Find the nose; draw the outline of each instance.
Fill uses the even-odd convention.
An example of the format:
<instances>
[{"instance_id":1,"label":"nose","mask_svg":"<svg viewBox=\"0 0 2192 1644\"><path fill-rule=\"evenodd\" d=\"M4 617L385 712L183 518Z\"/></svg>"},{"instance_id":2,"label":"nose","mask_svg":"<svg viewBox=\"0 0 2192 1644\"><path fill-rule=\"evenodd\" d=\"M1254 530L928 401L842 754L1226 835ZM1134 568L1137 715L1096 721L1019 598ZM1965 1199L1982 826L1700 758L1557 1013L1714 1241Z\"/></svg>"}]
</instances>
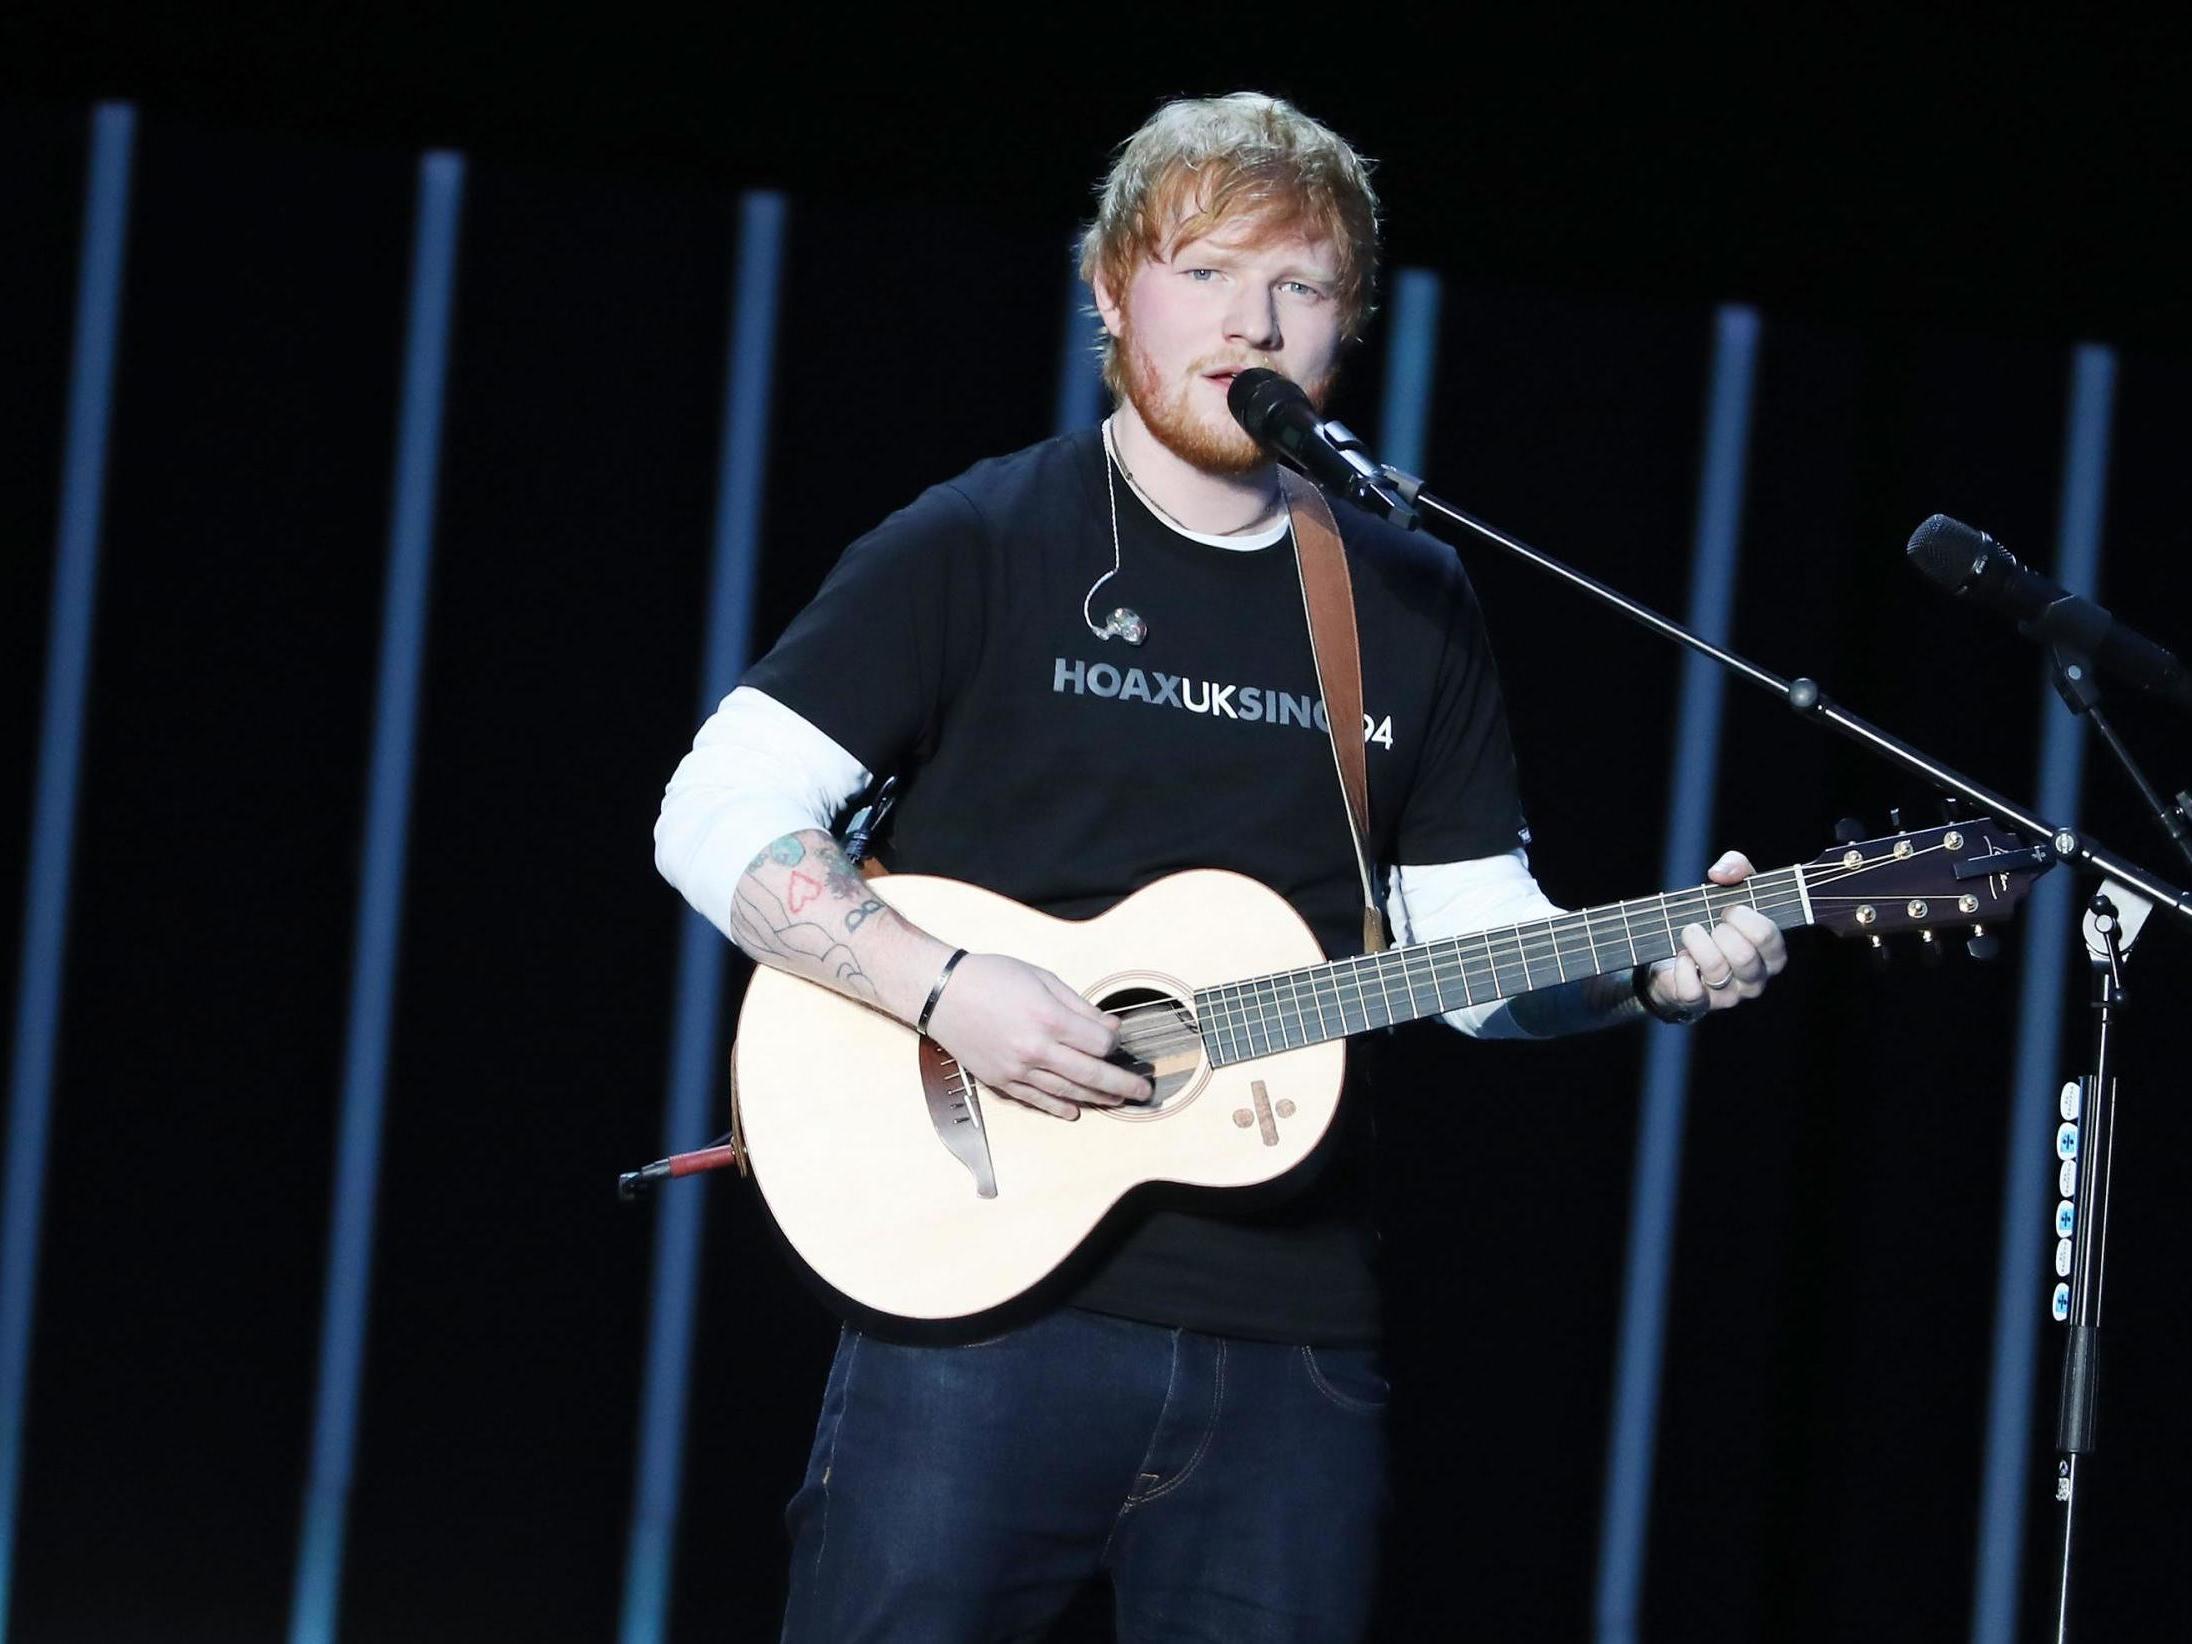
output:
<instances>
[{"instance_id":1,"label":"nose","mask_svg":"<svg viewBox=\"0 0 2192 1644\"><path fill-rule=\"evenodd\" d=\"M1244 280L1234 294L1224 316L1227 341L1263 351L1276 349L1281 341L1280 324L1275 294L1268 288Z\"/></svg>"}]
</instances>

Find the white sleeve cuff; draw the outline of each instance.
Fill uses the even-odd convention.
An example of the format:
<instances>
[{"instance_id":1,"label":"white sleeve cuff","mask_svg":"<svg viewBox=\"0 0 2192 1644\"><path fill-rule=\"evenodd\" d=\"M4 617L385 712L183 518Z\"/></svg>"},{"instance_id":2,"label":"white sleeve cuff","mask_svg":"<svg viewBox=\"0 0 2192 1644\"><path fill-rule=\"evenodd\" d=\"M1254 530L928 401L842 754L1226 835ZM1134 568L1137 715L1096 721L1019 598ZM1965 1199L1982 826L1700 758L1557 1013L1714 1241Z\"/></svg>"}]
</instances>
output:
<instances>
[{"instance_id":1,"label":"white sleeve cuff","mask_svg":"<svg viewBox=\"0 0 2192 1644\"><path fill-rule=\"evenodd\" d=\"M1547 898L1529 870L1526 852L1519 847L1501 855L1459 862L1395 867L1390 876L1388 915L1398 940L1404 944L1428 941L1563 912ZM1444 1013L1440 1019L1461 1032L1480 1038L1530 1038L1503 1000Z\"/></svg>"},{"instance_id":2,"label":"white sleeve cuff","mask_svg":"<svg viewBox=\"0 0 2192 1644\"><path fill-rule=\"evenodd\" d=\"M809 721L757 689L741 686L724 699L700 730L668 784L654 831L657 870L728 937L736 884L768 843L804 829L829 829L844 804L874 779L855 757Z\"/></svg>"}]
</instances>

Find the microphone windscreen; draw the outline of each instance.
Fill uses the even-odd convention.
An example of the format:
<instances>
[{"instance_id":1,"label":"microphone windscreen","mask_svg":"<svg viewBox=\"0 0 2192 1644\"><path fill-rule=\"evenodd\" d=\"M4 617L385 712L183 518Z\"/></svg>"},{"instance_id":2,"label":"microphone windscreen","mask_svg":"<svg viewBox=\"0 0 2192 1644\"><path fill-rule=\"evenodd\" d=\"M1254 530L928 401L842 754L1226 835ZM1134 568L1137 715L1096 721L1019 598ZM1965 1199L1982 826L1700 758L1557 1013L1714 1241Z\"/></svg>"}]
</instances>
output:
<instances>
[{"instance_id":1,"label":"microphone windscreen","mask_svg":"<svg viewBox=\"0 0 2192 1644\"><path fill-rule=\"evenodd\" d=\"M1228 409L1238 422L1253 436L1261 440L1265 437L1271 413L1287 400L1298 398L1306 404L1307 396L1296 384L1276 371L1265 368L1252 368L1236 374L1227 392Z\"/></svg>"},{"instance_id":2,"label":"microphone windscreen","mask_svg":"<svg viewBox=\"0 0 2192 1644\"><path fill-rule=\"evenodd\" d=\"M1989 549L1996 546L1988 535L1947 516L1936 513L1919 526L1910 539L1905 553L1913 567L1930 581L1952 593L1960 592L1975 579L1985 562Z\"/></svg>"}]
</instances>

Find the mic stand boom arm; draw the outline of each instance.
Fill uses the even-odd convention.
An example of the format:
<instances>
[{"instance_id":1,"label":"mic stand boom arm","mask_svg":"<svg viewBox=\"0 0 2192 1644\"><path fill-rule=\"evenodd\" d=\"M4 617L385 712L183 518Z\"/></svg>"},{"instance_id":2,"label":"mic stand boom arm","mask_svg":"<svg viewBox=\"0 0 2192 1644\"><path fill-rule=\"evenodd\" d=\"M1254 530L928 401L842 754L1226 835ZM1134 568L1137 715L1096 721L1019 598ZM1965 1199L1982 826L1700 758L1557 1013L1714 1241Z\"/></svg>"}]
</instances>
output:
<instances>
[{"instance_id":1,"label":"mic stand boom arm","mask_svg":"<svg viewBox=\"0 0 2192 1644\"><path fill-rule=\"evenodd\" d=\"M2174 888L2127 862L2092 837L2041 818L2029 809L1931 759L1897 737L1840 707L1810 677L1786 680L1710 642L1598 580L1464 512L1425 490L1420 479L1384 464L1381 471L1420 518L1442 520L1466 530L1588 594L1645 627L1713 660L1731 673L1782 698L1800 717L1826 724L1946 792L1960 796L2033 837L2043 839L2056 860L2074 862L2127 885L2192 923L2192 893Z\"/></svg>"}]
</instances>

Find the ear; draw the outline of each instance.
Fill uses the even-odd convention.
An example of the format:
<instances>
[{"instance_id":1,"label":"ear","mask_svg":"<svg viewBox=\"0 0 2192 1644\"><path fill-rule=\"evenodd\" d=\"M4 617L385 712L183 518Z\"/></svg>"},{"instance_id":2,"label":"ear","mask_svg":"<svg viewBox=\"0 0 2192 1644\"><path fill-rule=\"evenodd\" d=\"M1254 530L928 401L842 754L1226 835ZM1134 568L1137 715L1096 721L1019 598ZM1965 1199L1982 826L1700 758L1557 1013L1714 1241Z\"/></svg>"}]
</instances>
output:
<instances>
[{"instance_id":1,"label":"ear","mask_svg":"<svg viewBox=\"0 0 2192 1644\"><path fill-rule=\"evenodd\" d=\"M1091 289L1097 311L1108 333L1115 339L1122 335L1124 323L1123 308L1118 294L1113 291L1104 271L1098 270L1092 278Z\"/></svg>"}]
</instances>

